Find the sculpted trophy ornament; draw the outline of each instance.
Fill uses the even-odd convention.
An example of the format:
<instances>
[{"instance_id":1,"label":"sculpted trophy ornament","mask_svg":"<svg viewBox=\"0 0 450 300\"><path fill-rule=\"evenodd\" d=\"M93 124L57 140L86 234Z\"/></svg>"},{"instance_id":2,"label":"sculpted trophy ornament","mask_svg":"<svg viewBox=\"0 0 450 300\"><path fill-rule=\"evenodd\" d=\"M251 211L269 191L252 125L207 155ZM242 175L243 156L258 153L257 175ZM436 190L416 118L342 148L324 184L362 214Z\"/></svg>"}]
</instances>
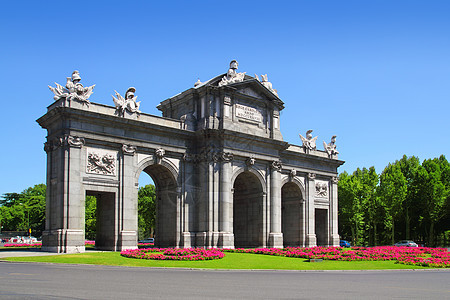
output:
<instances>
[{"instance_id":1,"label":"sculpted trophy ornament","mask_svg":"<svg viewBox=\"0 0 450 300\"><path fill-rule=\"evenodd\" d=\"M125 98L120 95L117 91L115 91L116 99L113 95L112 97L116 108L116 112L120 115L118 116L123 116L125 111L126 110L130 112L131 113L137 113L138 115L142 112L140 110L139 112L140 102L136 102L137 96L135 96L136 89L133 87L129 87L131 88L128 88L125 94Z\"/></svg>"},{"instance_id":2,"label":"sculpted trophy ornament","mask_svg":"<svg viewBox=\"0 0 450 300\"><path fill-rule=\"evenodd\" d=\"M306 133L306 138L299 134L301 139L303 143L303 147L308 150L315 150L316 148L316 141L318 137L317 136L313 138L312 135L313 130L308 130Z\"/></svg>"},{"instance_id":3,"label":"sculpted trophy ornament","mask_svg":"<svg viewBox=\"0 0 450 300\"><path fill-rule=\"evenodd\" d=\"M51 91L55 94L54 99L56 101L62 98L66 98L68 100L75 100L85 104L89 105L90 103L88 99L93 92L94 85L86 88L80 83L81 79L79 71L75 70L72 74L72 76L67 78L66 86L64 87L55 82L56 87L48 86Z\"/></svg>"},{"instance_id":4,"label":"sculpted trophy ornament","mask_svg":"<svg viewBox=\"0 0 450 300\"><path fill-rule=\"evenodd\" d=\"M245 76L245 72L241 73L235 72L238 68L238 63L235 59L230 62L230 67L226 75L222 79L219 83L219 87L222 86L238 82L242 82L243 81Z\"/></svg>"},{"instance_id":5,"label":"sculpted trophy ornament","mask_svg":"<svg viewBox=\"0 0 450 300\"><path fill-rule=\"evenodd\" d=\"M336 135L332 136L330 143L327 144L324 140L323 142L324 148L326 152L327 152L330 157L333 155L335 155L339 154L339 153L336 148L335 141L336 143Z\"/></svg>"},{"instance_id":6,"label":"sculpted trophy ornament","mask_svg":"<svg viewBox=\"0 0 450 300\"><path fill-rule=\"evenodd\" d=\"M274 94L277 96L278 96L277 90L272 88L272 83L268 81L268 76L267 74L263 75L261 75L261 81L259 78L257 74L255 74L255 79L256 79L262 83L262 85L272 92Z\"/></svg>"}]
</instances>

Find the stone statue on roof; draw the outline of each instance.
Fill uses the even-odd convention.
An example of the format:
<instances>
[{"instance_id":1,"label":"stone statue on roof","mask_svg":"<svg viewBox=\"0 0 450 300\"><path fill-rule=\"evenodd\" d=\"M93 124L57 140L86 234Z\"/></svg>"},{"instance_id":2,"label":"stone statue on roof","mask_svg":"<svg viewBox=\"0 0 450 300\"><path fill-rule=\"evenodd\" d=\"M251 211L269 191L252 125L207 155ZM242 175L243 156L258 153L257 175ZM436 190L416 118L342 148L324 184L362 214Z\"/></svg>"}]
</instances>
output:
<instances>
[{"instance_id":1,"label":"stone statue on roof","mask_svg":"<svg viewBox=\"0 0 450 300\"><path fill-rule=\"evenodd\" d=\"M258 75L255 74L255 79L256 79L261 82L261 84L269 90L274 94L277 96L278 96L277 90L272 88L272 83L268 81L268 76L267 74L263 75L261 75L261 81L258 76Z\"/></svg>"},{"instance_id":2,"label":"stone statue on roof","mask_svg":"<svg viewBox=\"0 0 450 300\"><path fill-rule=\"evenodd\" d=\"M333 155L335 155L339 154L339 153L336 148L335 141L336 143L336 135L332 136L330 143L327 144L324 140L323 142L324 148L326 152L327 152L330 157Z\"/></svg>"},{"instance_id":3,"label":"stone statue on roof","mask_svg":"<svg viewBox=\"0 0 450 300\"><path fill-rule=\"evenodd\" d=\"M306 133L306 138L304 137L300 134L300 137L303 143L303 147L308 150L315 150L316 148L316 141L318 137L317 136L313 138L312 135L313 130L308 130Z\"/></svg>"},{"instance_id":4,"label":"stone statue on roof","mask_svg":"<svg viewBox=\"0 0 450 300\"><path fill-rule=\"evenodd\" d=\"M227 85L232 83L241 82L243 81L245 76L245 72L241 73L235 72L238 68L238 63L235 59L230 62L230 66L229 69L227 73L222 79L219 83L218 85L221 86Z\"/></svg>"},{"instance_id":5,"label":"stone statue on roof","mask_svg":"<svg viewBox=\"0 0 450 300\"><path fill-rule=\"evenodd\" d=\"M67 77L66 86L64 87L55 82L56 87L49 86L49 89L55 94L54 99L56 101L62 98L66 98L68 100L75 100L88 105L90 103L88 99L93 92L94 85L86 88L80 83L81 79L79 71L75 70L71 77Z\"/></svg>"},{"instance_id":6,"label":"stone statue on roof","mask_svg":"<svg viewBox=\"0 0 450 300\"><path fill-rule=\"evenodd\" d=\"M117 91L115 91L116 97L112 96L114 103L116 107L116 110L118 114L123 116L125 110L129 111L131 113L137 113L138 115L142 112L140 110L139 112L140 102L136 102L137 96L135 96L136 89L133 87L129 87L131 88L128 88L125 94L125 98L120 95Z\"/></svg>"}]
</instances>

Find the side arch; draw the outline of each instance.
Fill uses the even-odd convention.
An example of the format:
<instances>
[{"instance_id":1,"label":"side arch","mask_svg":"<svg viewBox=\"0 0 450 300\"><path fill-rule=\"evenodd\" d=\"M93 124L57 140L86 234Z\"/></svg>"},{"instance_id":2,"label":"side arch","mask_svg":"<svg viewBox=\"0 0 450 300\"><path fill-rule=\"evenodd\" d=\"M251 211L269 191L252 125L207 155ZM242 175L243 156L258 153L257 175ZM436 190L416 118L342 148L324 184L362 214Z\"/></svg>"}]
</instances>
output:
<instances>
[{"instance_id":1,"label":"side arch","mask_svg":"<svg viewBox=\"0 0 450 300\"><path fill-rule=\"evenodd\" d=\"M136 184L137 182L138 184L139 177L142 172L148 167L154 165L160 165L168 169L172 175L175 182L178 182L179 174L179 168L174 164L166 158L162 158L159 163L156 163L156 161L153 156L149 156L138 162L137 169L134 176Z\"/></svg>"},{"instance_id":2,"label":"side arch","mask_svg":"<svg viewBox=\"0 0 450 300\"><path fill-rule=\"evenodd\" d=\"M181 220L178 213L180 209L180 187L178 168L170 161L164 158L156 160L152 157L147 157L141 161L138 165L135 177L136 183L138 183L139 177L142 172L146 173L153 179L156 189L156 204L155 245L158 247L180 247L180 236Z\"/></svg>"},{"instance_id":3,"label":"side arch","mask_svg":"<svg viewBox=\"0 0 450 300\"><path fill-rule=\"evenodd\" d=\"M301 192L303 201L306 201L306 190L304 184L296 177L292 178L286 177L288 178L284 178L281 183L281 187L283 187L286 183L291 182L297 185L299 188Z\"/></svg>"}]
</instances>

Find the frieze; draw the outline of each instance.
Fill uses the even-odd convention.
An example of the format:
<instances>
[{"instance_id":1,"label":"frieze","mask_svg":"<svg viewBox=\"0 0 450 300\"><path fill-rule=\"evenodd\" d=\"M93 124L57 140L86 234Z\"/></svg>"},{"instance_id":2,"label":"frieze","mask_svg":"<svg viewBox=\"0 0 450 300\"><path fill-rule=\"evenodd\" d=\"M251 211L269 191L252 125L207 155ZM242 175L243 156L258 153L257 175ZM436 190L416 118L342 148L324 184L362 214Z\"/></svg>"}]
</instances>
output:
<instances>
[{"instance_id":1,"label":"frieze","mask_svg":"<svg viewBox=\"0 0 450 300\"><path fill-rule=\"evenodd\" d=\"M87 151L87 156L86 173L104 175L116 175L116 170L117 152L100 149L88 148Z\"/></svg>"}]
</instances>

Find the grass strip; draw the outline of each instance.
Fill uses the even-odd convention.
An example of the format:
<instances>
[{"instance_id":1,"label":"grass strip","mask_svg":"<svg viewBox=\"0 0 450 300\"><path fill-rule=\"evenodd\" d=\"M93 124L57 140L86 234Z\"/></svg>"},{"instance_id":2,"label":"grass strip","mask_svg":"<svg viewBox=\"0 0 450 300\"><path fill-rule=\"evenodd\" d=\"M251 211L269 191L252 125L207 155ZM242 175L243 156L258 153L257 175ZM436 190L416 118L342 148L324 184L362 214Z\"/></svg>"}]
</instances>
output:
<instances>
[{"instance_id":1,"label":"grass strip","mask_svg":"<svg viewBox=\"0 0 450 300\"><path fill-rule=\"evenodd\" d=\"M226 253L225 257L219 260L201 261L165 261L134 259L120 256L120 252L85 252L87 253L43 256L27 257L15 257L3 258L3 260L9 261L77 264L105 265L120 266L143 267L178 268L224 269L259 269L282 270L377 270L400 269L426 269L425 267L397 264L393 261L332 261L326 260L316 263L309 262L306 259L243 253Z\"/></svg>"}]
</instances>

